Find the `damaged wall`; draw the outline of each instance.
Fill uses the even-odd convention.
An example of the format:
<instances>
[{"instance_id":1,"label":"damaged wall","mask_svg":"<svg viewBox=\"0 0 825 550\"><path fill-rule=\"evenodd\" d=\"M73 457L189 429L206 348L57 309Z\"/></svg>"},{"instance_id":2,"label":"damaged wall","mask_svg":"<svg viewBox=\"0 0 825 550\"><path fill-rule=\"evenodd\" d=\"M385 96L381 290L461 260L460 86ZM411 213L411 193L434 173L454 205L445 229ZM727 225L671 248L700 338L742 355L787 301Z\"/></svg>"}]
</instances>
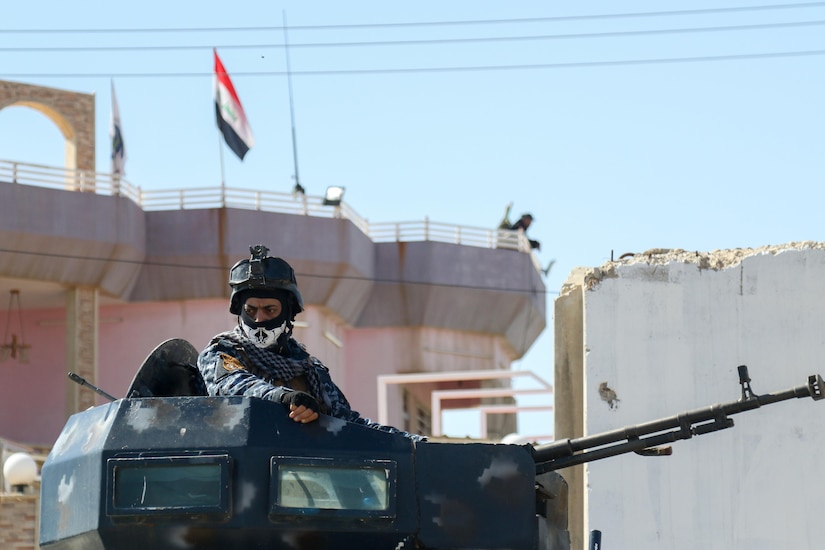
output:
<instances>
[{"instance_id":1,"label":"damaged wall","mask_svg":"<svg viewBox=\"0 0 825 550\"><path fill-rule=\"evenodd\" d=\"M825 346L825 243L804 242L778 246L699 253L680 250L655 250L622 258L597 268L577 270L566 283L556 305L556 326L567 326L563 339L556 342L556 393L577 406L556 407L556 434L558 439L594 434L740 398L737 365L748 365L755 394L772 392L806 384L808 375L823 372L821 359ZM672 457L644 457L628 454L563 471L570 484L572 547L583 547L590 529L601 529L605 546L638 549L699 548L703 549L817 547L823 505L816 482L817 455L825 451L825 405L807 399L784 402L734 416L735 428L675 443Z\"/></svg>"}]
</instances>

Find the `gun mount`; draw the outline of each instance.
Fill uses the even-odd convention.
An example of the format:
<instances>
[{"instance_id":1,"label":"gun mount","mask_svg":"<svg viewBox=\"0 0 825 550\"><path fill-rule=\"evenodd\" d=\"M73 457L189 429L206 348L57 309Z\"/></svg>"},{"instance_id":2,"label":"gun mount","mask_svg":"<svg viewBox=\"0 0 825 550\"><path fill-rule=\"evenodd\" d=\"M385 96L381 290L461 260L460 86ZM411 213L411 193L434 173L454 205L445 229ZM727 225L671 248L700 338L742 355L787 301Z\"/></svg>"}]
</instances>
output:
<instances>
[{"instance_id":1,"label":"gun mount","mask_svg":"<svg viewBox=\"0 0 825 550\"><path fill-rule=\"evenodd\" d=\"M486 549L565 550L569 548L565 522L556 521L566 505L564 480L552 470L633 451L654 455L658 445L733 426L727 416L794 397L822 398L822 378L812 375L808 385L775 394L753 395L746 369L740 366L741 400L599 435L536 446L475 443L415 443L400 435L374 430L326 416L306 426L289 420L281 404L254 398L205 396L194 363L196 352L185 340L170 340L160 345L143 363L125 397L71 416L41 470L40 546L47 550L102 549L129 550L195 548L205 550L230 548L305 549L375 548L380 549Z\"/></svg>"}]
</instances>

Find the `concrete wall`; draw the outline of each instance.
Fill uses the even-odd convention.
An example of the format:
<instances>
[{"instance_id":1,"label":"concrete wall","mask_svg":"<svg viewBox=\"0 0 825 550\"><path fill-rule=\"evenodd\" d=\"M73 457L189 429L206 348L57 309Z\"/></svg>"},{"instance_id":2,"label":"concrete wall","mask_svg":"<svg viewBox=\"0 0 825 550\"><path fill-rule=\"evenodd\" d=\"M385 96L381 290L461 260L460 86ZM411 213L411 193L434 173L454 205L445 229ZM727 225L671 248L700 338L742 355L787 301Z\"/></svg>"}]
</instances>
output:
<instances>
[{"instance_id":1,"label":"concrete wall","mask_svg":"<svg viewBox=\"0 0 825 550\"><path fill-rule=\"evenodd\" d=\"M755 393L770 393L806 384L808 375L823 371L821 359L825 346L825 243L800 243L759 249L711 252L656 251L574 274L558 301L568 303L581 296L581 310L555 320L579 327L580 335L557 345L557 356L582 357L568 362L566 377L556 378L556 396L567 393L583 407L556 408L558 438L571 436L580 414L586 436L722 402L736 401L741 396L736 366L748 365ZM776 404L733 417L736 427L674 444L671 457L642 457L630 454L577 467L581 476L570 478L571 508L572 547L580 547L590 529L601 529L605 548L662 549L732 549L819 548L823 505L817 480L820 455L825 449L825 405L808 399ZM615 400L604 391L598 391L602 382L615 392Z\"/></svg>"},{"instance_id":2,"label":"concrete wall","mask_svg":"<svg viewBox=\"0 0 825 550\"><path fill-rule=\"evenodd\" d=\"M156 211L145 212L125 198L43 188L0 182L0 279L12 278L51 284L53 290L73 286L94 287L100 291L102 300L112 299L129 303L224 298L229 297L228 270L237 260L249 257L249 245L261 243L269 247L272 255L284 258L294 267L305 304L327 308L349 325L360 327L420 326L503 335L519 359L546 328L545 285L529 254L509 249L492 249L432 241L375 243L346 218L335 219L230 208ZM29 294L26 303L38 296Z\"/></svg>"},{"instance_id":3,"label":"concrete wall","mask_svg":"<svg viewBox=\"0 0 825 550\"><path fill-rule=\"evenodd\" d=\"M555 349L554 372L554 401L555 439L580 437L584 434L583 393L584 382L583 361L584 350L583 345L583 272L577 271L571 275L554 304L554 341ZM588 538L580 535L585 532L583 509L584 509L584 485L583 468L580 466L559 471L567 481L569 489L567 499L569 509L574 512L568 516L569 529L573 548L584 548Z\"/></svg>"},{"instance_id":4,"label":"concrete wall","mask_svg":"<svg viewBox=\"0 0 825 550\"><path fill-rule=\"evenodd\" d=\"M83 286L96 287L106 294L120 298L128 298L140 270L145 248L145 223L143 211L129 199L79 192L67 191L0 182L0 277L46 281L66 286Z\"/></svg>"}]
</instances>

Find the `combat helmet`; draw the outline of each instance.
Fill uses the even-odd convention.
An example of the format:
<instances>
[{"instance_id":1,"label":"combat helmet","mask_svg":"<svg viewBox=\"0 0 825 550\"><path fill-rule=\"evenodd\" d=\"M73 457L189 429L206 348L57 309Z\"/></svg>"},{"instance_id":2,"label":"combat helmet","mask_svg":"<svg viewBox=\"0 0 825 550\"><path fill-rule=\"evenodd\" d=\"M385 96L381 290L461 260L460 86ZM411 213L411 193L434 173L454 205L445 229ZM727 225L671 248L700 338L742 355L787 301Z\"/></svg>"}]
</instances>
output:
<instances>
[{"instance_id":1,"label":"combat helmet","mask_svg":"<svg viewBox=\"0 0 825 550\"><path fill-rule=\"evenodd\" d=\"M302 296L297 286L297 281L292 267L284 259L268 256L269 249L263 245L259 244L250 246L251 257L237 262L230 270L229 284L232 289L230 301L230 313L239 315L244 301L243 294L249 291L258 290L270 291L284 290L291 294L292 300L292 315L299 313L304 309Z\"/></svg>"}]
</instances>

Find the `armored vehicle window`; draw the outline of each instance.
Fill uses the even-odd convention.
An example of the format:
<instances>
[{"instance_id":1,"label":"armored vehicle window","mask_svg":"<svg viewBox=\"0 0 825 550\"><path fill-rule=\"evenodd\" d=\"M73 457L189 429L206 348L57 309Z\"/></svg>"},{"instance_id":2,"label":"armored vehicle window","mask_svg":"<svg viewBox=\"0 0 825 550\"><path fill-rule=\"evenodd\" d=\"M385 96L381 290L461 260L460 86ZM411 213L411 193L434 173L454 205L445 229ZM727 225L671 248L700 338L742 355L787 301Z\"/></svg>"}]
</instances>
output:
<instances>
[{"instance_id":1,"label":"armored vehicle window","mask_svg":"<svg viewBox=\"0 0 825 550\"><path fill-rule=\"evenodd\" d=\"M388 461L367 460L355 462L351 461L273 457L272 465L273 497L273 512L282 509L321 509L359 512L365 516L373 515L386 516L394 514L395 463Z\"/></svg>"},{"instance_id":2,"label":"armored vehicle window","mask_svg":"<svg viewBox=\"0 0 825 550\"><path fill-rule=\"evenodd\" d=\"M208 456L181 456L112 458L108 460L109 482L107 505L109 515L130 515L184 511L188 513L215 513L223 515L228 513L228 487L229 457L225 455Z\"/></svg>"}]
</instances>

